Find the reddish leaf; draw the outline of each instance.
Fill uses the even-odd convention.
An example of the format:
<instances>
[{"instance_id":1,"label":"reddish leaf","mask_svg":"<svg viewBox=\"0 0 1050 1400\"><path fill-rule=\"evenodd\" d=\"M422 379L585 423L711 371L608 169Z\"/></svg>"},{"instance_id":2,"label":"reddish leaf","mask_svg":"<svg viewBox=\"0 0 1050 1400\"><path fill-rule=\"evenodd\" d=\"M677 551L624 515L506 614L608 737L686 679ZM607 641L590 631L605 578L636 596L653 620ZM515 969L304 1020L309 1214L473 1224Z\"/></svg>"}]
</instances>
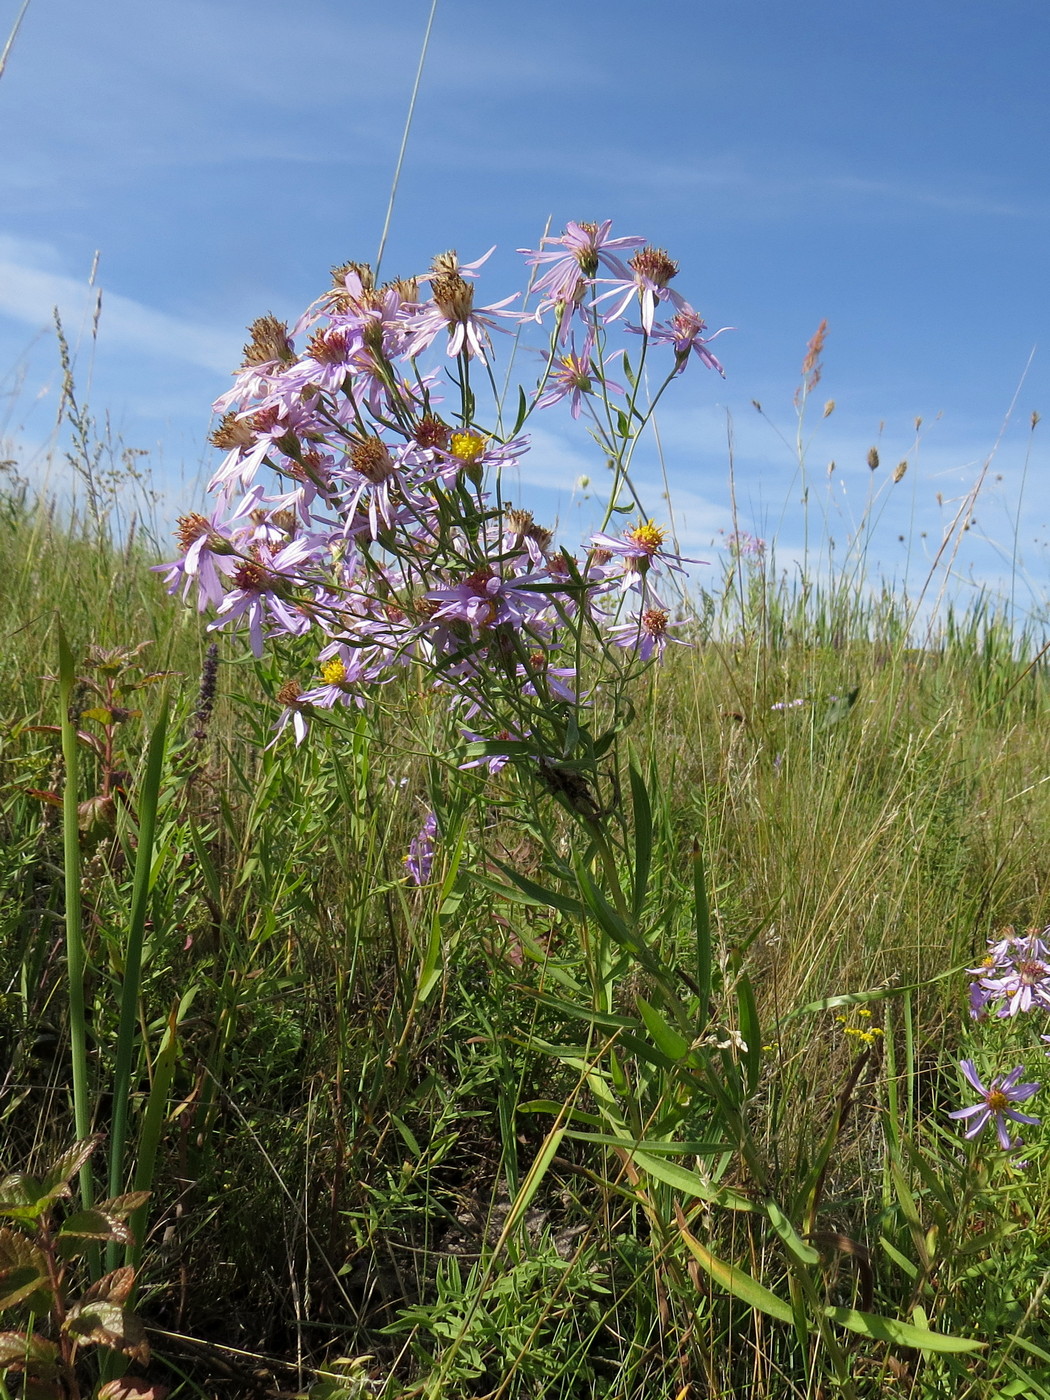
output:
<instances>
[{"instance_id":1,"label":"reddish leaf","mask_svg":"<svg viewBox=\"0 0 1050 1400\"><path fill-rule=\"evenodd\" d=\"M104 1135L97 1133L86 1139L77 1142L57 1159L46 1172L41 1183L44 1193L52 1199L56 1199L58 1195L69 1195L69 1190L59 1190L63 1187L68 1188L68 1184L80 1171L90 1158L102 1140Z\"/></svg>"},{"instance_id":2,"label":"reddish leaf","mask_svg":"<svg viewBox=\"0 0 1050 1400\"><path fill-rule=\"evenodd\" d=\"M63 806L63 800L60 795L52 791L45 791L32 788L24 788L23 790L27 795L54 806L59 807Z\"/></svg>"},{"instance_id":3,"label":"reddish leaf","mask_svg":"<svg viewBox=\"0 0 1050 1400\"><path fill-rule=\"evenodd\" d=\"M30 1375L25 1378L22 1387L22 1400L63 1400L66 1393L64 1388L57 1379L47 1380Z\"/></svg>"},{"instance_id":4,"label":"reddish leaf","mask_svg":"<svg viewBox=\"0 0 1050 1400\"><path fill-rule=\"evenodd\" d=\"M148 1191L136 1191L128 1193L100 1202L97 1208L118 1219L125 1219L136 1210L146 1203L152 1193Z\"/></svg>"},{"instance_id":5,"label":"reddish leaf","mask_svg":"<svg viewBox=\"0 0 1050 1400\"><path fill-rule=\"evenodd\" d=\"M51 1369L58 1355L58 1349L55 1343L35 1333L29 1335L19 1332L0 1332L0 1370L22 1370L28 1366L38 1371Z\"/></svg>"},{"instance_id":6,"label":"reddish leaf","mask_svg":"<svg viewBox=\"0 0 1050 1400\"><path fill-rule=\"evenodd\" d=\"M87 731L77 730L77 739L86 746L90 748L101 758L104 754L104 745L99 737ZM31 725L25 727L27 731L49 733L61 735L62 731L61 725Z\"/></svg>"},{"instance_id":7,"label":"reddish leaf","mask_svg":"<svg viewBox=\"0 0 1050 1400\"><path fill-rule=\"evenodd\" d=\"M23 1235L6 1228L0 1228L0 1309L10 1307L28 1297L48 1282L47 1260L41 1250Z\"/></svg>"},{"instance_id":8,"label":"reddish leaf","mask_svg":"<svg viewBox=\"0 0 1050 1400\"><path fill-rule=\"evenodd\" d=\"M115 828L117 812L115 798L111 795L98 795L86 800L78 805L78 825L80 830L89 836L98 837Z\"/></svg>"},{"instance_id":9,"label":"reddish leaf","mask_svg":"<svg viewBox=\"0 0 1050 1400\"><path fill-rule=\"evenodd\" d=\"M136 1272L132 1266L122 1266L89 1285L81 1300L81 1306L101 1301L119 1304L126 1302L134 1284Z\"/></svg>"},{"instance_id":10,"label":"reddish leaf","mask_svg":"<svg viewBox=\"0 0 1050 1400\"><path fill-rule=\"evenodd\" d=\"M121 1219L98 1208L93 1208L70 1215L64 1222L59 1233L62 1238L92 1239L116 1242L126 1244L131 1242L131 1234Z\"/></svg>"},{"instance_id":11,"label":"reddish leaf","mask_svg":"<svg viewBox=\"0 0 1050 1400\"><path fill-rule=\"evenodd\" d=\"M97 1391L97 1400L163 1400L169 1392L170 1387L137 1377L124 1377L107 1382Z\"/></svg>"},{"instance_id":12,"label":"reddish leaf","mask_svg":"<svg viewBox=\"0 0 1050 1400\"><path fill-rule=\"evenodd\" d=\"M145 1364L149 1362L150 1350L143 1323L135 1314L123 1310L118 1303L101 1298L93 1300L83 1300L70 1308L63 1327L83 1345L98 1345L119 1351Z\"/></svg>"}]
</instances>

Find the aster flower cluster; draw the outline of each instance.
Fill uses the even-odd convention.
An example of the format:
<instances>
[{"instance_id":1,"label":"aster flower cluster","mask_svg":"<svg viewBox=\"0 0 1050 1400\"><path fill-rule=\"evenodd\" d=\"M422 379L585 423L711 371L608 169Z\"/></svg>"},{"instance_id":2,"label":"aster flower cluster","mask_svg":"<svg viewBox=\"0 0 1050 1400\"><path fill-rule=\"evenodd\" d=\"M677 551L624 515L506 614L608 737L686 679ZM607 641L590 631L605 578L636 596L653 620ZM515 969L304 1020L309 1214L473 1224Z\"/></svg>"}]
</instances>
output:
<instances>
[{"instance_id":1,"label":"aster flower cluster","mask_svg":"<svg viewBox=\"0 0 1050 1400\"><path fill-rule=\"evenodd\" d=\"M1006 927L994 938L988 940L988 952L982 963L970 972L977 979L970 984L970 1013L976 1020L993 1012L1000 1018L1016 1016L1034 1009L1050 1011L1050 963L1045 939L1050 930L1030 929L1018 936L1013 927Z\"/></svg>"},{"instance_id":2,"label":"aster flower cluster","mask_svg":"<svg viewBox=\"0 0 1050 1400\"><path fill-rule=\"evenodd\" d=\"M1050 956L1046 942L1050 929L1031 928L1020 934L1010 925L986 941L989 949L981 963L970 971L969 1006L971 1018L981 1022L994 1013L997 1019L1016 1018L1033 1011L1050 1011ZM981 1079L971 1058L960 1061L961 1073L978 1095L978 1103L951 1112L948 1117L969 1122L964 1136L972 1139L991 1122L1003 1151L1021 1146L1021 1139L1010 1139L1007 1121L1037 1126L1041 1119L1020 1111L1017 1106L1034 1096L1042 1086L1036 1082L1020 1082L1026 1069L1020 1064L1006 1075L994 1078L987 1087ZM1050 1035L1042 1035L1043 1043L1050 1042Z\"/></svg>"},{"instance_id":3,"label":"aster flower cluster","mask_svg":"<svg viewBox=\"0 0 1050 1400\"><path fill-rule=\"evenodd\" d=\"M312 719L341 706L361 707L408 666L420 667L456 710L472 740L533 747L536 761L549 751L552 716L588 702L591 684L579 675L582 657L620 658L619 677L662 656L676 626L667 583L688 563L667 547L665 532L640 512L633 526L593 534L581 557L556 544L551 531L505 501L500 481L530 450L522 429L532 412L568 401L574 418L586 407L604 457L615 469L607 522L638 504L624 464L656 401L639 404L639 379L621 350L629 387L608 378L609 336L616 322L659 356L672 344L661 393L696 351L703 363L722 371L705 347L703 319L669 285L678 265L638 237L612 238L606 224L569 224L564 234L525 252L528 264L545 269L534 286L540 304L530 313L510 309L515 296L480 305L475 285L488 254L468 264L442 253L424 275L378 285L366 264L348 263L333 270L332 284L290 328L269 314L255 322L233 385L214 405L221 418L211 440L224 453L209 485L218 502L210 514L190 513L179 519L180 558L163 567L169 587L214 615L210 627L244 630L256 655L283 638L318 637L317 673L307 685L291 680L281 687L278 732L290 727L300 744ZM490 381L495 334L541 322L553 312L545 370L510 431L480 425L471 374L478 365ZM673 332L653 319L664 304L680 323ZM641 327L624 320L633 301L639 306ZM435 348L446 352L436 364L424 362ZM623 400L627 411L612 410L610 394Z\"/></svg>"}]
</instances>

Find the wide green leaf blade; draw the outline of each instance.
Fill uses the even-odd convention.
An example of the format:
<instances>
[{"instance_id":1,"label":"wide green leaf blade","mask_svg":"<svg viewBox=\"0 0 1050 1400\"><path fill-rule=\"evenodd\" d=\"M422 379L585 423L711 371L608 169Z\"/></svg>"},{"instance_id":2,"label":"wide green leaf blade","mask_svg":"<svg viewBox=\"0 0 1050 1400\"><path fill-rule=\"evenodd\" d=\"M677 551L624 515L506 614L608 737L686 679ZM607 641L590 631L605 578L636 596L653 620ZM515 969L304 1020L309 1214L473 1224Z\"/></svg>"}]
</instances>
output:
<instances>
[{"instance_id":1,"label":"wide green leaf blade","mask_svg":"<svg viewBox=\"0 0 1050 1400\"><path fill-rule=\"evenodd\" d=\"M760 1284L749 1274L728 1264L713 1254L685 1228L684 1219L679 1211L679 1229L683 1240L690 1252L710 1276L719 1286L756 1310L788 1323L795 1323L795 1315L790 1304Z\"/></svg>"},{"instance_id":2,"label":"wide green leaf blade","mask_svg":"<svg viewBox=\"0 0 1050 1400\"><path fill-rule=\"evenodd\" d=\"M983 1349L987 1344L974 1339L943 1334L883 1316L840 1307L826 1306L823 1311L835 1323L873 1339L924 1351L944 1353L960 1353Z\"/></svg>"}]
</instances>

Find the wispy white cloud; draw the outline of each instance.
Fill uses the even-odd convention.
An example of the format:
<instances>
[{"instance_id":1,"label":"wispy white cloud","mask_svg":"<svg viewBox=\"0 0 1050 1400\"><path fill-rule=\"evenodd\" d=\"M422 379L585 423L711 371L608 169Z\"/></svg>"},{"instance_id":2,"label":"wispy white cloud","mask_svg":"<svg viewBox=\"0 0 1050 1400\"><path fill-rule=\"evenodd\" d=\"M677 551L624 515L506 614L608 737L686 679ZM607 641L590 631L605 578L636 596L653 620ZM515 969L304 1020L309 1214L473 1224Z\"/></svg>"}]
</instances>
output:
<instances>
[{"instance_id":1,"label":"wispy white cloud","mask_svg":"<svg viewBox=\"0 0 1050 1400\"><path fill-rule=\"evenodd\" d=\"M130 297L91 285L87 277L80 279L63 270L59 255L53 247L0 234L0 314L34 328L50 325L56 307L70 335L90 334L97 310L108 350L132 351L161 359L175 360L225 374L238 358L239 341L228 331L169 315Z\"/></svg>"}]
</instances>

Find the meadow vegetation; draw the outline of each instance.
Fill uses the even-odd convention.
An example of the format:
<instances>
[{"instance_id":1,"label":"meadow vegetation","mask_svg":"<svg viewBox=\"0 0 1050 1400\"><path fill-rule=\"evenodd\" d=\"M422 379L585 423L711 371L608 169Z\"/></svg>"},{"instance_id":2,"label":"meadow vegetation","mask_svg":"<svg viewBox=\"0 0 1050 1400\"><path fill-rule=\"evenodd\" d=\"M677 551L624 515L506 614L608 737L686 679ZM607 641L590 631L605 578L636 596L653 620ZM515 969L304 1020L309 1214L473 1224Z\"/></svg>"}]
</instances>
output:
<instances>
[{"instance_id":1,"label":"meadow vegetation","mask_svg":"<svg viewBox=\"0 0 1050 1400\"><path fill-rule=\"evenodd\" d=\"M480 455L506 450L515 433L478 433L464 347L458 347L459 430L428 416L424 382L404 392L424 417L397 421L443 517L421 625L452 619L423 661L353 690L355 655L319 646L294 623L274 647L253 647L164 591L165 547L113 520L121 472L99 483L83 429L81 507L57 509L8 470L0 500L0 939L4 1233L0 1233L3 1393L149 1400L162 1394L551 1397L1050 1396L1046 1141L1037 1120L1015 1146L1019 1104L1039 1115L1043 1063L1043 965L1022 1008L996 983L1018 939L1046 924L1050 874L1050 737L1042 644L984 603L930 613L856 567L789 572L745 535L671 618L654 590L628 628L617 609L589 634L559 588L635 600L627 559L674 560L651 524L596 537L585 568L518 526L480 495ZM226 599L307 599L308 574L274 583L299 533L286 500L255 496L251 546L215 517L183 517L182 547L215 549ZM420 561L395 535L418 476L381 504L359 490L361 577L390 589ZM495 547L482 590L506 612L456 614L455 558ZM633 407L605 419L624 491L637 422ZM278 427L271 465L288 485L306 439ZM497 626L550 646L550 657L489 646ZM369 289L350 264L335 276L340 315ZM560 609L552 623L498 578L510 573ZM603 381L599 357L567 367L565 392ZM254 444L225 423L228 481ZM448 699L449 657L474 709ZM696 322L669 375L705 345ZM555 682L590 671L585 701ZM356 470L376 488L377 447ZM983 1118L951 1121L977 1094ZM427 350L417 310L409 354ZM347 442L375 444L357 417Z\"/></svg>"}]
</instances>

